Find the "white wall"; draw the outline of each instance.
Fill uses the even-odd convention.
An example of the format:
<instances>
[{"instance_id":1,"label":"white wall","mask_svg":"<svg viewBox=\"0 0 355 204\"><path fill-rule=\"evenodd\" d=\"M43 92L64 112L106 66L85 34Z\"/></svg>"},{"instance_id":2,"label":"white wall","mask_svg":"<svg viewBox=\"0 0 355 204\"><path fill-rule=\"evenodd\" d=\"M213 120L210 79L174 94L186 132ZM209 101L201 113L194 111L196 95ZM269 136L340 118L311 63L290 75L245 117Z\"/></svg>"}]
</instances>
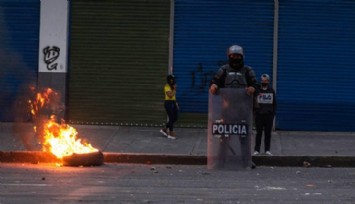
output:
<instances>
[{"instance_id":1,"label":"white wall","mask_svg":"<svg viewBox=\"0 0 355 204\"><path fill-rule=\"evenodd\" d=\"M69 4L68 0L41 0L40 27L39 57L39 72L66 73L67 71L68 42L68 19L69 9L68 4Z\"/></svg>"}]
</instances>

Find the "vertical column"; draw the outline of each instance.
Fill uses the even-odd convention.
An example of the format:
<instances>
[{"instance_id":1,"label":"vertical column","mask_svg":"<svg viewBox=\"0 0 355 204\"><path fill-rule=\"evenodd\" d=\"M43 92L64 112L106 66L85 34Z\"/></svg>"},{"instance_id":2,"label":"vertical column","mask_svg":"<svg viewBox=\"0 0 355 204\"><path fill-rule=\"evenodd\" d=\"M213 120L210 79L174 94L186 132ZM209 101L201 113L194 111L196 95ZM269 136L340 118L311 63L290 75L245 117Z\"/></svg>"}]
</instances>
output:
<instances>
[{"instance_id":1,"label":"vertical column","mask_svg":"<svg viewBox=\"0 0 355 204\"><path fill-rule=\"evenodd\" d=\"M41 0L40 25L39 59L38 64L39 68L38 79L38 87L49 87L57 91L62 96L61 100L65 105L66 97L66 85L68 65L68 19L69 11L68 0Z\"/></svg>"},{"instance_id":2,"label":"vertical column","mask_svg":"<svg viewBox=\"0 0 355 204\"><path fill-rule=\"evenodd\" d=\"M170 22L169 39L169 68L168 72L169 74L173 74L173 59L174 41L174 31L175 13L175 0L170 0Z\"/></svg>"}]
</instances>

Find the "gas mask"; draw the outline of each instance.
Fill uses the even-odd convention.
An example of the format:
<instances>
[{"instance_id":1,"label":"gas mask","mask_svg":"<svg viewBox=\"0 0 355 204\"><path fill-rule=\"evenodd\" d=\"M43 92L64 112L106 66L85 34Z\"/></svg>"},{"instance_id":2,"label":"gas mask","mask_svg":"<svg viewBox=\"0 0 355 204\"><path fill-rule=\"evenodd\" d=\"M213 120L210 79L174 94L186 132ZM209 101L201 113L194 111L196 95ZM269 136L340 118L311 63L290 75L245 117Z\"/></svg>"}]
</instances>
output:
<instances>
[{"instance_id":1,"label":"gas mask","mask_svg":"<svg viewBox=\"0 0 355 204\"><path fill-rule=\"evenodd\" d=\"M244 66L244 62L243 58L239 59L237 59L229 57L229 64L231 68L235 69L239 69L243 67Z\"/></svg>"},{"instance_id":2,"label":"gas mask","mask_svg":"<svg viewBox=\"0 0 355 204\"><path fill-rule=\"evenodd\" d=\"M239 69L243 67L244 65L244 54L243 49L242 47L237 45L232 45L234 46L229 47L227 51L227 55L229 60L229 64L231 68L235 69Z\"/></svg>"}]
</instances>

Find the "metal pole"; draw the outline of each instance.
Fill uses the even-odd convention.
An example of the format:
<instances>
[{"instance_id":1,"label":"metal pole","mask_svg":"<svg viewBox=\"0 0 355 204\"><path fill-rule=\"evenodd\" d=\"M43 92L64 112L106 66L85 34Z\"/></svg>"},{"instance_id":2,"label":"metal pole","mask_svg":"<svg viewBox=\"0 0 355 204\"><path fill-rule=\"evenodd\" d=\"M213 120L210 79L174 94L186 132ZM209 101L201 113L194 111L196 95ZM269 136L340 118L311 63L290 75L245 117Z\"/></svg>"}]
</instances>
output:
<instances>
[{"instance_id":1,"label":"metal pole","mask_svg":"<svg viewBox=\"0 0 355 204\"><path fill-rule=\"evenodd\" d=\"M174 19L175 11L175 0L170 0L170 21L169 38L169 64L168 73L171 74L173 73L173 59L174 41Z\"/></svg>"},{"instance_id":2,"label":"metal pole","mask_svg":"<svg viewBox=\"0 0 355 204\"><path fill-rule=\"evenodd\" d=\"M278 40L279 14L279 2L278 0L274 0L274 23L273 42L273 77L272 84L275 91L276 94L277 92L277 78L278 60ZM275 132L275 126L276 116L275 116L273 124L273 129Z\"/></svg>"},{"instance_id":3,"label":"metal pole","mask_svg":"<svg viewBox=\"0 0 355 204\"><path fill-rule=\"evenodd\" d=\"M275 91L276 93L277 91L277 78L278 60L278 37L279 11L279 2L278 0L274 0L274 23L273 42L273 79L272 84Z\"/></svg>"}]
</instances>

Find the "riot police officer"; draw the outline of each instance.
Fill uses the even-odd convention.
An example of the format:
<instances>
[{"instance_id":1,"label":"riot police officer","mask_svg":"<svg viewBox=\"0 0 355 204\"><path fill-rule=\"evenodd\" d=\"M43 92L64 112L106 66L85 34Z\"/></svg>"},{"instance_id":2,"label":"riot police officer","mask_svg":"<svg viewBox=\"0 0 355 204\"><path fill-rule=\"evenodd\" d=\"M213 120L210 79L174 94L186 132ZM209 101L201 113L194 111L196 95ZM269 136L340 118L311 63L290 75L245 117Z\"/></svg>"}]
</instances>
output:
<instances>
[{"instance_id":1,"label":"riot police officer","mask_svg":"<svg viewBox=\"0 0 355 204\"><path fill-rule=\"evenodd\" d=\"M255 75L255 73L252 68L244 64L244 55L243 48L238 45L234 45L229 47L227 53L229 63L222 66L216 73L211 82L210 87L210 93L215 94L219 88L245 88L248 95L252 95L255 91L257 85L257 81Z\"/></svg>"},{"instance_id":2,"label":"riot police officer","mask_svg":"<svg viewBox=\"0 0 355 204\"><path fill-rule=\"evenodd\" d=\"M234 45L229 47L227 51L228 63L220 67L216 73L211 81L209 90L211 94L216 94L219 88L227 88L244 89L249 96L253 96L254 93L257 87L257 82L254 70L250 67L244 64L245 57L242 47L238 45ZM255 168L255 164L251 160L250 150L251 148L251 142L250 137L239 137L241 157L243 165L246 167L251 165L251 168ZM224 122L234 121L235 116L230 114L229 105L224 105L226 106L222 106L221 115L221 120ZM221 137L219 142L223 143L226 148L222 149L229 149L234 156L236 156L236 152L230 144L233 143L234 139L232 140L228 137ZM250 115L245 118L252 118L250 110ZM227 101L230 100L224 96L223 98ZM225 150L221 150L222 152Z\"/></svg>"}]
</instances>

